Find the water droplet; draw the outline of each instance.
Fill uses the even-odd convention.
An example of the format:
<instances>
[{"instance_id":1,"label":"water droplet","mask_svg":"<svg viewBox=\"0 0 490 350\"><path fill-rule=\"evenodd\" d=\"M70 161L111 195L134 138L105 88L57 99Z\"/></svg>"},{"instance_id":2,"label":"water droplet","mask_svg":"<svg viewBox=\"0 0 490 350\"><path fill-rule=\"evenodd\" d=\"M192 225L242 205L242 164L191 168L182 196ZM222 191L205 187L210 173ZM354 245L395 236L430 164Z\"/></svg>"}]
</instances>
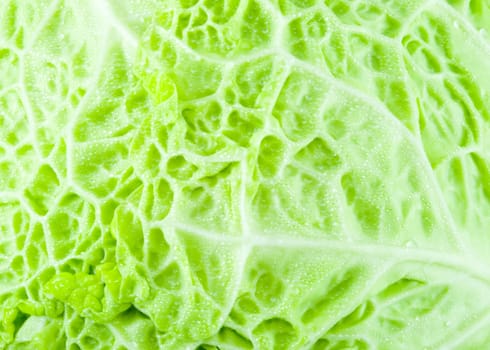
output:
<instances>
[{"instance_id":1,"label":"water droplet","mask_svg":"<svg viewBox=\"0 0 490 350\"><path fill-rule=\"evenodd\" d=\"M410 240L406 242L405 243L405 247L410 248L416 247L417 245L415 241L411 240Z\"/></svg>"},{"instance_id":2,"label":"water droplet","mask_svg":"<svg viewBox=\"0 0 490 350\"><path fill-rule=\"evenodd\" d=\"M460 27L459 23L457 22L459 21L454 21L453 24L454 28L459 29Z\"/></svg>"}]
</instances>

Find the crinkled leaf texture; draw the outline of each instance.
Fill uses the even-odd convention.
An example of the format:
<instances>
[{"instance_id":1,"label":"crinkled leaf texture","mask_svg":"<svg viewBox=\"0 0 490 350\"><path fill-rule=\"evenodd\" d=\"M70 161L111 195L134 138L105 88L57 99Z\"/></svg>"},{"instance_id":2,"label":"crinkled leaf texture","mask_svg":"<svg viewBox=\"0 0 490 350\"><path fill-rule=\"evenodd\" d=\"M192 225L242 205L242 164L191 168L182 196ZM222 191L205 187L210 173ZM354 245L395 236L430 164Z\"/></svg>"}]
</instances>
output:
<instances>
[{"instance_id":1,"label":"crinkled leaf texture","mask_svg":"<svg viewBox=\"0 0 490 350\"><path fill-rule=\"evenodd\" d=\"M490 3L486 0L323 0L35 0L2 0L0 10L0 349L192 349L337 350L490 349Z\"/></svg>"}]
</instances>

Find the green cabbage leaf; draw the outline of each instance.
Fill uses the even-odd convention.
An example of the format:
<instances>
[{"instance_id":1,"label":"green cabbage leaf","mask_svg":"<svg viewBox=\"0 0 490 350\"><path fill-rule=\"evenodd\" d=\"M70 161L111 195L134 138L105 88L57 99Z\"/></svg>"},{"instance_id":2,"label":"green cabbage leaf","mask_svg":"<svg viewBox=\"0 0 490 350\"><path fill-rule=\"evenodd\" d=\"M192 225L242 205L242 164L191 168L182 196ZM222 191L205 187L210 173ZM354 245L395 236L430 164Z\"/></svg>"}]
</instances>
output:
<instances>
[{"instance_id":1,"label":"green cabbage leaf","mask_svg":"<svg viewBox=\"0 0 490 350\"><path fill-rule=\"evenodd\" d=\"M4 349L335 350L490 349L490 1L484 0L45 0L1 0L0 5L0 348Z\"/></svg>"}]
</instances>

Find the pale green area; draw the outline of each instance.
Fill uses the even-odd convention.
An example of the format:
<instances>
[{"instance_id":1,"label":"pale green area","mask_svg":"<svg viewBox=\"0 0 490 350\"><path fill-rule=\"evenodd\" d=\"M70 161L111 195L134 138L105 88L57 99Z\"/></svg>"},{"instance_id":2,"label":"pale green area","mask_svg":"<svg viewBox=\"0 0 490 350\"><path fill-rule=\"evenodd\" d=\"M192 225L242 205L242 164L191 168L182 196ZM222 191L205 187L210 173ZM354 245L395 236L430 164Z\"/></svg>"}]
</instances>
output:
<instances>
[{"instance_id":1,"label":"pale green area","mask_svg":"<svg viewBox=\"0 0 490 350\"><path fill-rule=\"evenodd\" d=\"M381 1L369 0L85 0L4 0L0 2L0 349L62 349L337 350L490 349L490 3L486 0Z\"/></svg>"}]
</instances>

